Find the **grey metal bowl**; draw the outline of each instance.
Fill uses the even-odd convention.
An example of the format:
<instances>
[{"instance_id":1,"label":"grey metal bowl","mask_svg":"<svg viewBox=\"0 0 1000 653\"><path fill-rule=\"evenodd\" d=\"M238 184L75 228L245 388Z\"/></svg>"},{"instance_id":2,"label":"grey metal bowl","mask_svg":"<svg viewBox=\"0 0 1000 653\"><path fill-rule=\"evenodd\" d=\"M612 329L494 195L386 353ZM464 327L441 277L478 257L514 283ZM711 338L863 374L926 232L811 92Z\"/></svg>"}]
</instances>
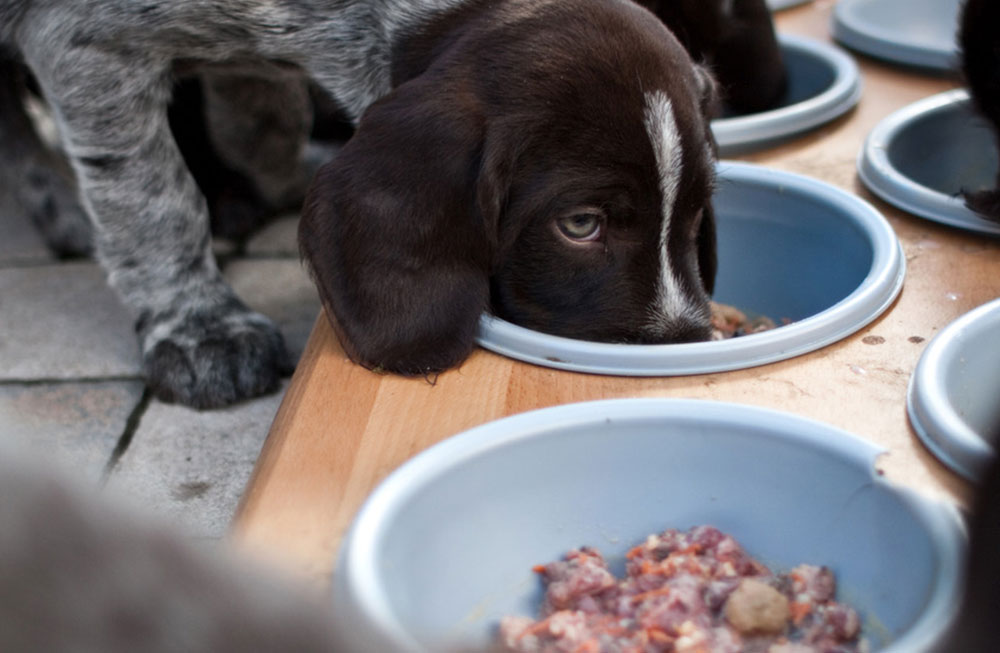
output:
<instances>
[{"instance_id":1,"label":"grey metal bowl","mask_svg":"<svg viewBox=\"0 0 1000 653\"><path fill-rule=\"evenodd\" d=\"M532 331L487 315L482 318L477 342L485 348L510 357L540 365L581 372L637 376L667 376L716 372L751 367L801 355L842 339L876 318L894 301L904 283L905 263L897 236L879 212L858 197L818 180L756 165L727 161L719 163L717 192L714 200L717 219L719 269L714 300L780 321L787 319L793 322L770 331L719 341L661 345L633 345L580 341Z\"/></svg>"},{"instance_id":2,"label":"grey metal bowl","mask_svg":"<svg viewBox=\"0 0 1000 653\"><path fill-rule=\"evenodd\" d=\"M999 166L995 136L987 124L974 113L967 90L957 89L928 97L904 107L885 118L869 134L858 159L858 174L865 186L884 200L912 214L945 224L985 234L1000 235L1000 224L983 218L966 207L960 192L986 189L994 187Z\"/></svg>"},{"instance_id":3,"label":"grey metal bowl","mask_svg":"<svg viewBox=\"0 0 1000 653\"><path fill-rule=\"evenodd\" d=\"M995 447L1000 436L1000 300L995 300L963 315L937 334L924 351L911 378L907 399L907 409L911 424L924 444L944 463L970 480L976 481L995 453Z\"/></svg>"},{"instance_id":4,"label":"grey metal bowl","mask_svg":"<svg viewBox=\"0 0 1000 653\"><path fill-rule=\"evenodd\" d=\"M955 508L887 482L873 470L878 447L832 427L784 413L733 404L677 399L626 399L566 405L517 415L472 429L429 448L392 473L366 501L343 542L334 583L334 607L353 639L349 651L444 651L457 644L481 645L489 641L498 620L506 614L536 614L543 591L531 566L556 559L571 548L587 544L599 548L619 574L625 551L651 533L709 523L737 538L751 555L780 570L805 562L830 565L839 580L840 596L858 608L874 651L912 653L925 650L949 622L960 594L965 534Z\"/></svg>"},{"instance_id":5,"label":"grey metal bowl","mask_svg":"<svg viewBox=\"0 0 1000 653\"><path fill-rule=\"evenodd\" d=\"M895 63L941 71L956 70L958 61L956 37L961 0L839 0L834 8L833 23L833 38L848 47L871 56Z\"/></svg>"},{"instance_id":6,"label":"grey metal bowl","mask_svg":"<svg viewBox=\"0 0 1000 653\"><path fill-rule=\"evenodd\" d=\"M824 124L846 113L856 105L861 95L862 83L859 70L853 59L839 48L814 39L779 33L779 40L788 74L788 88L777 108L753 114L728 116L713 121L711 126L723 157L754 149L797 135Z\"/></svg>"}]
</instances>

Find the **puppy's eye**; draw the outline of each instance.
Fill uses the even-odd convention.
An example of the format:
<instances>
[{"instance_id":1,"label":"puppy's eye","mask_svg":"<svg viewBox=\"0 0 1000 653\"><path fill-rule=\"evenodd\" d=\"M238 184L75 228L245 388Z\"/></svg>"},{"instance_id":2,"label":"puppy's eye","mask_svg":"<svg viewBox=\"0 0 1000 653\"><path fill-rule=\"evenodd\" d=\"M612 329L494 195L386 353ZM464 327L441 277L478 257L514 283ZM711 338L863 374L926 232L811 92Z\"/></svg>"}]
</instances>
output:
<instances>
[{"instance_id":1,"label":"puppy's eye","mask_svg":"<svg viewBox=\"0 0 1000 653\"><path fill-rule=\"evenodd\" d=\"M588 213L584 212L571 215L558 219L556 224L559 230L563 235L571 240L576 241L588 242L596 240L601 235L602 215L595 213Z\"/></svg>"}]
</instances>

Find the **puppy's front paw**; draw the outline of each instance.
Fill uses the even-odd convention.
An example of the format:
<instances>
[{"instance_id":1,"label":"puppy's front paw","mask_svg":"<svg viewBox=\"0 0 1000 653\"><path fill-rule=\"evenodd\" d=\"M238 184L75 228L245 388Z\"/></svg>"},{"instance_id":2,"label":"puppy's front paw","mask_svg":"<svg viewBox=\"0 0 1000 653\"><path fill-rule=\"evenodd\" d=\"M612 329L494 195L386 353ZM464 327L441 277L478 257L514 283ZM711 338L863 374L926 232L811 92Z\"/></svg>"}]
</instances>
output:
<instances>
[{"instance_id":1,"label":"puppy's front paw","mask_svg":"<svg viewBox=\"0 0 1000 653\"><path fill-rule=\"evenodd\" d=\"M182 403L199 409L220 407L242 400L273 392L279 387L281 378L291 373L293 366L282 336L274 324L262 315L244 309L227 312L204 312L178 322L163 321L142 326L144 362L149 386L155 395L163 401Z\"/></svg>"}]
</instances>

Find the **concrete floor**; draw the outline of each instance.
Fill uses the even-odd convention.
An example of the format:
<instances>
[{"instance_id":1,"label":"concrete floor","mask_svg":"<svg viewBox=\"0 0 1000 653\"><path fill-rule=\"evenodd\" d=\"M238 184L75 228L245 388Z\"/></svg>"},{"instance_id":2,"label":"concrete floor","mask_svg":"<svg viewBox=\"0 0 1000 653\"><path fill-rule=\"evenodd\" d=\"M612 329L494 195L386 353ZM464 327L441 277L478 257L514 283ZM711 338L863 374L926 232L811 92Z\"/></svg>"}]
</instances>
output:
<instances>
[{"instance_id":1,"label":"concrete floor","mask_svg":"<svg viewBox=\"0 0 1000 653\"><path fill-rule=\"evenodd\" d=\"M201 412L151 399L144 393L138 349L130 318L105 283L103 272L94 261L59 261L51 255L32 226L0 196L0 437L22 440L81 475L105 492L120 495L182 528L196 538L217 539L224 536L284 392L219 410ZM278 322L295 357L300 355L320 308L316 292L300 263L295 242L296 216L280 218L251 241L244 254L223 253L219 265L238 294L252 307Z\"/></svg>"}]
</instances>

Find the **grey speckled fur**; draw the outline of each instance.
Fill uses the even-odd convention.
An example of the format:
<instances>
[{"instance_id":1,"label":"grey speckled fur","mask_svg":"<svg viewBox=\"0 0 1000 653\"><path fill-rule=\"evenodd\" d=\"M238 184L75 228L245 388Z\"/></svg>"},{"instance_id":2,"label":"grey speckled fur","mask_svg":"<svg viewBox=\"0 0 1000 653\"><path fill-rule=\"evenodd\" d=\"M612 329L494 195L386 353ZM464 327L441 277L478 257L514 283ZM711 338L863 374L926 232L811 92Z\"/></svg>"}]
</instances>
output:
<instances>
[{"instance_id":1,"label":"grey speckled fur","mask_svg":"<svg viewBox=\"0 0 1000 653\"><path fill-rule=\"evenodd\" d=\"M82 202L95 227L94 246L111 284L134 313L149 383L159 397L199 407L219 406L274 390L290 366L280 333L269 320L244 306L222 279L211 252L207 207L173 140L165 114L177 61L241 65L268 74L284 69L306 74L325 89L354 120L390 87L390 54L396 39L417 23L456 5L460 0L0 0L0 51L7 50L29 67L51 107L79 186Z\"/></svg>"}]
</instances>

